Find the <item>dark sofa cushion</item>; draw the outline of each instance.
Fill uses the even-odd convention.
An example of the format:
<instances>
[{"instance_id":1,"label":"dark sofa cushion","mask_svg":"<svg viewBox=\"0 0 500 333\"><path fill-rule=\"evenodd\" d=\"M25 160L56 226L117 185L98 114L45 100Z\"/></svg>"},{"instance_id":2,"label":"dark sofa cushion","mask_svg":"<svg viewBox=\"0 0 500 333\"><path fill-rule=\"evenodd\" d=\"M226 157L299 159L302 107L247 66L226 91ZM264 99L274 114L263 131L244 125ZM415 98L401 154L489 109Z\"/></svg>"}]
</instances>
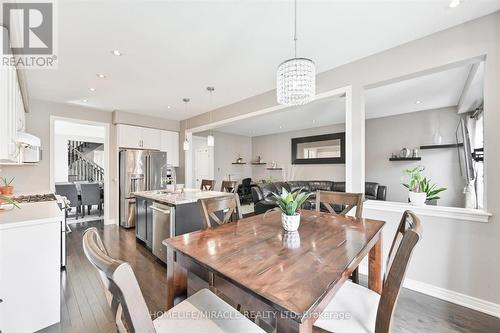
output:
<instances>
[{"instance_id":1,"label":"dark sofa cushion","mask_svg":"<svg viewBox=\"0 0 500 333\"><path fill-rule=\"evenodd\" d=\"M334 183L331 181L311 181L309 182L310 190L311 192L315 192L319 190L322 191L331 191Z\"/></svg>"},{"instance_id":2,"label":"dark sofa cushion","mask_svg":"<svg viewBox=\"0 0 500 333\"><path fill-rule=\"evenodd\" d=\"M334 182L332 189L332 191L337 192L345 192L345 182Z\"/></svg>"},{"instance_id":3,"label":"dark sofa cushion","mask_svg":"<svg viewBox=\"0 0 500 333\"><path fill-rule=\"evenodd\" d=\"M378 183L370 182L366 182L365 185L365 197L371 199L376 199L377 197L378 189L379 185Z\"/></svg>"},{"instance_id":4,"label":"dark sofa cushion","mask_svg":"<svg viewBox=\"0 0 500 333\"><path fill-rule=\"evenodd\" d=\"M262 192L262 196L264 200L270 200L272 197L273 199L273 193L275 193L278 191L274 183L265 183L267 184L259 185L259 186Z\"/></svg>"},{"instance_id":5,"label":"dark sofa cushion","mask_svg":"<svg viewBox=\"0 0 500 333\"><path fill-rule=\"evenodd\" d=\"M301 190L306 192L310 192L310 186L308 181L291 181L287 182L289 186L289 190L292 192L294 192L298 190Z\"/></svg>"}]
</instances>

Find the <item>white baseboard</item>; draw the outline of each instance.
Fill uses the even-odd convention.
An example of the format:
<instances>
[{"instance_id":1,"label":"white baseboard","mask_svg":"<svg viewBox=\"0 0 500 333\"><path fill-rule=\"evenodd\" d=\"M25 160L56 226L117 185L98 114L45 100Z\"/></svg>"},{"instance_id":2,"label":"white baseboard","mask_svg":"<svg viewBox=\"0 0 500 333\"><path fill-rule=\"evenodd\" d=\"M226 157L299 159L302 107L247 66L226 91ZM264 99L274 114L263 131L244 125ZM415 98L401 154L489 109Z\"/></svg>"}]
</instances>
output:
<instances>
[{"instance_id":1,"label":"white baseboard","mask_svg":"<svg viewBox=\"0 0 500 333\"><path fill-rule=\"evenodd\" d=\"M405 278L403 285L403 287L430 296L462 306L500 318L500 304L498 304L460 293L415 280ZM359 265L359 274L367 276L367 265Z\"/></svg>"},{"instance_id":2,"label":"white baseboard","mask_svg":"<svg viewBox=\"0 0 500 333\"><path fill-rule=\"evenodd\" d=\"M418 281L406 278L403 284L404 288L410 289L437 298L481 312L500 318L500 304L494 303L446 289Z\"/></svg>"}]
</instances>

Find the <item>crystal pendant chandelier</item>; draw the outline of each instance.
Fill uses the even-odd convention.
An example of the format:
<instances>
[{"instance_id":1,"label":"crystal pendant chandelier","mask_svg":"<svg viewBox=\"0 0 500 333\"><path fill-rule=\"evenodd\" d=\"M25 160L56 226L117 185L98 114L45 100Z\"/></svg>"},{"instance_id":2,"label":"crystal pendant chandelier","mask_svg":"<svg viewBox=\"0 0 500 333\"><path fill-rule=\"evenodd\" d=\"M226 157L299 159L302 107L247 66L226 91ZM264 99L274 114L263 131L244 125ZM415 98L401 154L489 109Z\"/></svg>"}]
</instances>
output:
<instances>
[{"instance_id":1,"label":"crystal pendant chandelier","mask_svg":"<svg viewBox=\"0 0 500 333\"><path fill-rule=\"evenodd\" d=\"M186 151L190 149L190 144L187 137L188 119L186 119L186 120L185 139L183 144L183 148L185 152ZM183 101L185 104L185 114L187 114L187 103L191 100L188 98L184 98Z\"/></svg>"},{"instance_id":2,"label":"crystal pendant chandelier","mask_svg":"<svg viewBox=\"0 0 500 333\"><path fill-rule=\"evenodd\" d=\"M303 58L297 58L297 0L295 0L294 5L294 58L286 60L278 66L277 73L277 103L284 105L303 105L308 103L314 99L315 93L315 64L311 59Z\"/></svg>"},{"instance_id":3,"label":"crystal pendant chandelier","mask_svg":"<svg viewBox=\"0 0 500 333\"><path fill-rule=\"evenodd\" d=\"M215 143L215 140L213 135L212 134L212 130L210 130L210 134L207 137L207 146L210 147L214 147ZM214 87L210 87L210 86L206 88L208 90L210 94L210 102L211 106L209 107L213 108L213 99L212 94L215 89ZM210 124L212 121L212 109L210 112Z\"/></svg>"}]
</instances>

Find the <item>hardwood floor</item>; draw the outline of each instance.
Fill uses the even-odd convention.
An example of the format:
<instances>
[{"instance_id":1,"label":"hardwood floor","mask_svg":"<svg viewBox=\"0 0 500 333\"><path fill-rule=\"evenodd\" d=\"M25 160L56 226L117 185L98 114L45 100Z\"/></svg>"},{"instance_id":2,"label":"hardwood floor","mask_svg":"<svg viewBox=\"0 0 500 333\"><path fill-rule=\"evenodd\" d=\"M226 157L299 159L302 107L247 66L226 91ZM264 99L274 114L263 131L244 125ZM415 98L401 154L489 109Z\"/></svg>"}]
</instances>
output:
<instances>
[{"instance_id":1,"label":"hardwood floor","mask_svg":"<svg viewBox=\"0 0 500 333\"><path fill-rule=\"evenodd\" d=\"M154 317L166 309L166 267L140 244L136 243L134 229L128 230L114 226L103 227L102 222L94 221L70 225L73 231L68 238L68 259L66 271L62 271L61 316L61 323L40 331L44 333L61 332L81 333L116 332L114 324L97 271L87 260L82 250L82 234L85 229L93 226L98 228L105 244L111 256L119 258L130 263L137 278L149 309ZM500 331L500 319L466 308L415 292L404 288L396 307L393 331L398 333L443 332L459 332L490 333Z\"/></svg>"}]
</instances>

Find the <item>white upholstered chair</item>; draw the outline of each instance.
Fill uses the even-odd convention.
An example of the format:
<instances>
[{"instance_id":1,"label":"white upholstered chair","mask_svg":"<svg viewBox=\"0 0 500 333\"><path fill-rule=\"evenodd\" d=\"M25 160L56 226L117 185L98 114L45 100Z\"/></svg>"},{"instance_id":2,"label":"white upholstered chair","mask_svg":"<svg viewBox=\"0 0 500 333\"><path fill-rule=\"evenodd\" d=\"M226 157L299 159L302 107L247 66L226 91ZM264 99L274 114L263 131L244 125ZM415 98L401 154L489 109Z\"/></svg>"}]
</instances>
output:
<instances>
[{"instance_id":1,"label":"white upholstered chair","mask_svg":"<svg viewBox=\"0 0 500 333\"><path fill-rule=\"evenodd\" d=\"M137 281L130 265L126 262L110 257L98 233L96 228L90 228L85 231L83 238L83 248L88 259L98 270L106 288L109 293L108 298L112 312L115 317L118 332L134 332L143 333L164 332L168 333L187 332L219 333L226 332L263 333L265 332L213 293L207 289L203 289L175 306L157 319L152 320L148 309ZM207 318L206 314L218 314L213 318ZM122 311L124 320L122 321Z\"/></svg>"},{"instance_id":2,"label":"white upholstered chair","mask_svg":"<svg viewBox=\"0 0 500 333\"><path fill-rule=\"evenodd\" d=\"M393 241L389 254L383 288L381 295L363 286L346 281L323 312L321 317L314 324L316 332L357 333L390 333L392 317L406 271L414 248L421 237L422 227L419 219L413 212L405 211Z\"/></svg>"}]
</instances>

